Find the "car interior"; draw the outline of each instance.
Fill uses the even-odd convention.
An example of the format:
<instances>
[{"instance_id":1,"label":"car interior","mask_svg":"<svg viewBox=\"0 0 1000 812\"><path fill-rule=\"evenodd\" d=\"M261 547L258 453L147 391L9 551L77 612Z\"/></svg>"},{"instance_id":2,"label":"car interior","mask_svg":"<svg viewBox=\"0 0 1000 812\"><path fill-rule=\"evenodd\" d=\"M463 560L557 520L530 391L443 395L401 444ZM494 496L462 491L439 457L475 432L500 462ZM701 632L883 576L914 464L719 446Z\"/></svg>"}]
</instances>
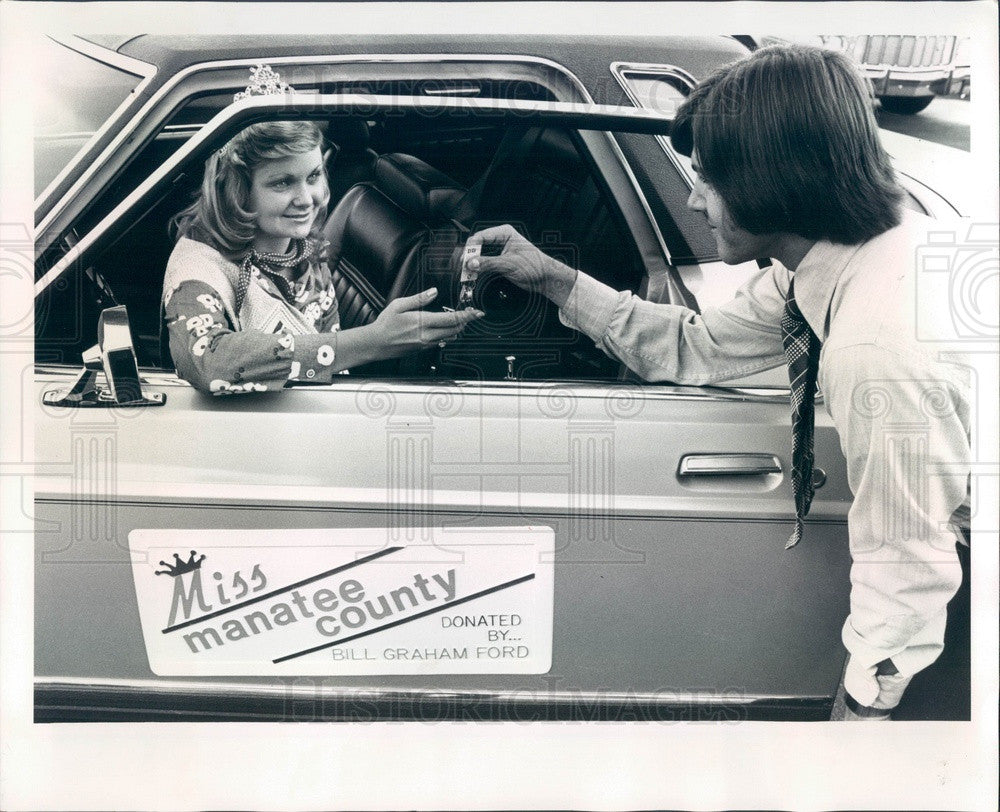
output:
<instances>
[{"instance_id":1,"label":"car interior","mask_svg":"<svg viewBox=\"0 0 1000 812\"><path fill-rule=\"evenodd\" d=\"M322 235L330 242L329 262L336 286L343 329L372 322L389 301L436 285L440 292L432 307L457 307L460 251L470 232L508 222L546 252L620 289L638 290L644 278L643 265L622 218L575 131L554 127L475 120L467 115L428 116L417 110L378 118L335 115L324 124L330 148L327 165L332 197ZM167 193L119 231L93 262L62 279L38 299L36 317L38 362L74 364L94 340L99 310L119 303L127 306L139 367L172 369L161 328L160 299L163 273L174 242L167 224L190 201L201 180L201 161L193 162ZM444 348L351 370L360 375L479 380L616 379L620 369L587 339L561 324L555 307L539 295L530 295L503 279L483 276L478 281L474 301L487 315ZM81 218L72 236L83 234L183 142L182 129L166 127Z\"/></svg>"}]
</instances>

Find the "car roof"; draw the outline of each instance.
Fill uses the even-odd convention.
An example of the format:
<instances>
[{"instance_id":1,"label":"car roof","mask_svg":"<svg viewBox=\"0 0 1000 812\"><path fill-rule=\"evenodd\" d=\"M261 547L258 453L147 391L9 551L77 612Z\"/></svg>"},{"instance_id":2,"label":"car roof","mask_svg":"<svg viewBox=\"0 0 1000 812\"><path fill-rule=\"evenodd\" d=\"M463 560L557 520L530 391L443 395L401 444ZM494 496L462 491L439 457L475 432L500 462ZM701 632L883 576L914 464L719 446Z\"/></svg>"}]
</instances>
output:
<instances>
[{"instance_id":1,"label":"car roof","mask_svg":"<svg viewBox=\"0 0 1000 812\"><path fill-rule=\"evenodd\" d=\"M746 56L747 49L730 36L630 36L591 34L513 35L453 34L403 34L263 35L155 35L143 34L95 35L77 34L78 38L95 47L87 54L101 60L100 49L107 50L108 62L115 65L114 55L128 58L122 68L137 73L138 62L154 66L127 101L133 110L138 110L179 74L196 66L223 62L262 63L281 57L321 62L324 55L340 61L356 55L361 62L380 56L421 56L428 78L435 78L432 55L441 55L442 62L458 62L463 54L479 64L494 54L509 63L512 56L561 65L574 75L586 89L592 101L599 104L635 106L611 71L613 63L667 64L681 68L697 81L722 65ZM51 206L72 184L76 177L71 173L58 179L44 191L36 211L36 218L43 218ZM96 156L115 135L116 129L111 127L86 147L91 157Z\"/></svg>"},{"instance_id":2,"label":"car roof","mask_svg":"<svg viewBox=\"0 0 1000 812\"><path fill-rule=\"evenodd\" d=\"M699 80L720 65L745 56L748 51L742 44L727 36L693 36L529 35L510 36L417 34L395 35L360 35L242 36L227 35L171 36L157 35L85 37L91 42L157 66L160 81L194 64L222 60L257 60L265 62L270 58L285 56L408 54L473 54L522 55L554 60L575 73L594 94L596 84L610 79L609 64L619 61L672 64L683 68ZM587 48L580 48L581 39L586 39Z\"/></svg>"}]
</instances>

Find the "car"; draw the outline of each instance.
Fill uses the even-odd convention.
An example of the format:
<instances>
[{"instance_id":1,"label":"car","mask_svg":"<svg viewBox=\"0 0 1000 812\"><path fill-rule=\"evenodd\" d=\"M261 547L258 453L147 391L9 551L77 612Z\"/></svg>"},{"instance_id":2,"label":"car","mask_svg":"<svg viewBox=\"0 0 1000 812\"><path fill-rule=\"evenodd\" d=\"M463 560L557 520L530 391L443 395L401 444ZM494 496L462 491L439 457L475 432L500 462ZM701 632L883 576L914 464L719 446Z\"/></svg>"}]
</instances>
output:
<instances>
[{"instance_id":1,"label":"car","mask_svg":"<svg viewBox=\"0 0 1000 812\"><path fill-rule=\"evenodd\" d=\"M861 66L865 74L872 82L883 109L888 112L906 115L913 115L927 108L936 96L947 95L968 96L971 72L968 37L897 35L872 35L853 37L822 37L824 47L849 53Z\"/></svg>"},{"instance_id":2,"label":"car","mask_svg":"<svg viewBox=\"0 0 1000 812\"><path fill-rule=\"evenodd\" d=\"M904 115L913 115L926 109L936 96L956 95L966 99L970 93L971 71L970 38L940 35L818 35L804 41L846 54L854 60L872 84L873 92L886 112ZM786 40L771 36L738 36L751 48Z\"/></svg>"},{"instance_id":3,"label":"car","mask_svg":"<svg viewBox=\"0 0 1000 812\"><path fill-rule=\"evenodd\" d=\"M671 111L700 78L748 52L732 37L394 36L140 36L57 37L46 42L49 91L36 138L35 719L40 722L140 720L543 719L828 719L845 659L839 632L848 607L847 513L852 501L838 439L828 414L816 412L816 491L806 541L791 553L782 550L793 520L787 383L783 369L713 387L642 382L561 323L551 304L496 279L481 279L475 295L486 316L453 343L409 358L359 368L327 385L294 384L282 392L210 397L178 377L162 339L160 300L171 218L192 198L207 156L247 124L265 119L308 118L322 122L330 140L332 260L345 327L369 322L392 298L435 285L440 306L457 306L460 255L467 234L485 225L511 222L544 250L624 291L697 309L724 300L758 265L724 266L704 219L685 206L692 182L691 164L668 143ZM296 94L231 101L261 63L278 70ZM904 178L911 206L935 216L955 210L930 188Z\"/></svg>"}]
</instances>

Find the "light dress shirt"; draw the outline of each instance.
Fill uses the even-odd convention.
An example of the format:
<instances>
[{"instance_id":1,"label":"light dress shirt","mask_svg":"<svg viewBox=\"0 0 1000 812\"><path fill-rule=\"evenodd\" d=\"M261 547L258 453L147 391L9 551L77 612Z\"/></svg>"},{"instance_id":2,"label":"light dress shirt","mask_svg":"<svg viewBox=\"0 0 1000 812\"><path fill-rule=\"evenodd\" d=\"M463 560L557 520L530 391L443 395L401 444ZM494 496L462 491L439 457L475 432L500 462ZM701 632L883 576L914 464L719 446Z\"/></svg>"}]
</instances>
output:
<instances>
[{"instance_id":1,"label":"light dress shirt","mask_svg":"<svg viewBox=\"0 0 1000 812\"><path fill-rule=\"evenodd\" d=\"M957 526L968 527L970 454L970 371L959 358L943 351L953 330L948 303L921 297L920 252L935 221L907 211L900 225L863 244L846 246L820 241L814 244L795 271L796 300L803 315L822 342L818 380L826 407L838 431L854 500L847 519L852 557L850 611L841 635L850 657L844 680L846 691L863 706L892 707L900 700L899 680L876 676L876 664L890 657L904 681L934 661L943 648L947 604L962 582L956 551ZM618 292L581 273L560 313L563 323L586 334L604 351L647 380L699 385L728 381L785 364L779 324L792 272L776 262L753 276L729 303L697 313L682 306L649 303L627 292Z\"/></svg>"}]
</instances>

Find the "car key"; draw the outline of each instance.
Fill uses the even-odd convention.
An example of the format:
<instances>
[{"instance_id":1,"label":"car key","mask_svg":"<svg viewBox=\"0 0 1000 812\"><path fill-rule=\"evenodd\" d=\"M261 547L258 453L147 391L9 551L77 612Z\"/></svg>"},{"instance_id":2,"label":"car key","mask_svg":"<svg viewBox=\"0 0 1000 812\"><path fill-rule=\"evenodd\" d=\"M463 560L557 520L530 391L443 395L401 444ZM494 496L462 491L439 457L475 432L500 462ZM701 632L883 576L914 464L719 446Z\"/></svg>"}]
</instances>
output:
<instances>
[{"instance_id":1,"label":"car key","mask_svg":"<svg viewBox=\"0 0 1000 812\"><path fill-rule=\"evenodd\" d=\"M460 281L461 285L457 305L457 310L463 310L473 305L474 291L479 272L471 270L468 266L469 261L480 256L481 250L481 245L465 245L462 256Z\"/></svg>"}]
</instances>

